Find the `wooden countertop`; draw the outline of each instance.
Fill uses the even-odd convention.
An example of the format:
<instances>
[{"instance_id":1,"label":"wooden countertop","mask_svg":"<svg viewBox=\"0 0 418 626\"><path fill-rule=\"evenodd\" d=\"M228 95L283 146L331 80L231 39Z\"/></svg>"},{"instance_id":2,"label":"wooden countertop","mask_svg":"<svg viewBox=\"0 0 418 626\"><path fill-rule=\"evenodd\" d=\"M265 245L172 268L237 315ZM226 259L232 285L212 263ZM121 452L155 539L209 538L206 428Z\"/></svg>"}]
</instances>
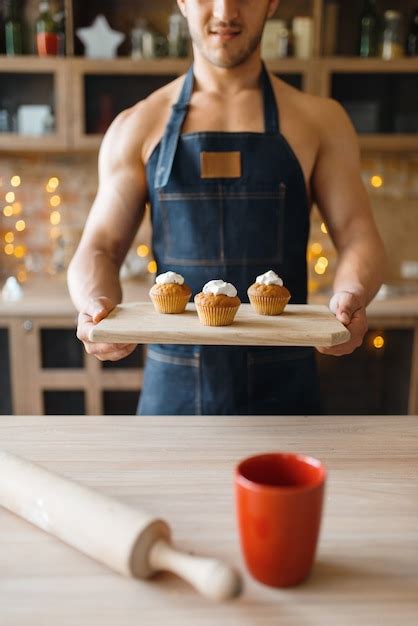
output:
<instances>
[{"instance_id":1,"label":"wooden countertop","mask_svg":"<svg viewBox=\"0 0 418 626\"><path fill-rule=\"evenodd\" d=\"M24 285L24 298L17 302L5 302L0 298L0 317L6 317L25 316L42 317L48 316L53 317L68 317L76 315L76 311L70 299L64 278L43 278L42 280L34 279ZM402 324L414 324L418 319L418 295L412 295L395 297L384 300L374 300L368 307L369 322L377 321L382 322L393 319ZM151 278L144 280L131 280L123 283L124 302L130 302L148 300L148 292L152 282ZM310 304L327 304L330 297L322 295L316 295L310 298Z\"/></svg>"},{"instance_id":2,"label":"wooden countertop","mask_svg":"<svg viewBox=\"0 0 418 626\"><path fill-rule=\"evenodd\" d=\"M239 549L234 517L232 479L235 463L244 456L261 451L281 450L298 451L320 457L329 469L323 526L316 564L311 578L298 588L278 591L258 584L245 573L245 590L240 599L224 605L211 604L174 576L160 575L150 582L125 579L12 514L0 508L0 623L5 626L138 626L212 626L216 624L232 626L416 626L418 611L418 416L324 417L75 417L0 417L0 446L133 505L141 506L169 520L175 543L181 548L221 558L245 572Z\"/></svg>"}]
</instances>

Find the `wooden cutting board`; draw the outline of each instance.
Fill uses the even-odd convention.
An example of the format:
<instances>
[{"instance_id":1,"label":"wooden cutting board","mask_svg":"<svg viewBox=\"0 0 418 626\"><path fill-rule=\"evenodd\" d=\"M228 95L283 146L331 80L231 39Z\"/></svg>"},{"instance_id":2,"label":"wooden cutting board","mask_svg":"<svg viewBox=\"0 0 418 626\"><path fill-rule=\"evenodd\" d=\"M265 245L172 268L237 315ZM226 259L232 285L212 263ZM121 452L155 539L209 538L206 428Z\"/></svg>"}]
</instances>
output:
<instances>
[{"instance_id":1,"label":"wooden cutting board","mask_svg":"<svg viewBox=\"0 0 418 626\"><path fill-rule=\"evenodd\" d=\"M262 316L255 313L249 304L241 304L233 324L225 327L208 327L200 324L194 304L188 304L185 312L181 314L157 314L151 302L139 302L119 305L103 320L96 325L91 332L90 339L95 342L114 343L136 343L145 344L152 343L214 345L294 346L314 346L331 347L350 340L350 333L324 305L288 305L280 316Z\"/></svg>"}]
</instances>

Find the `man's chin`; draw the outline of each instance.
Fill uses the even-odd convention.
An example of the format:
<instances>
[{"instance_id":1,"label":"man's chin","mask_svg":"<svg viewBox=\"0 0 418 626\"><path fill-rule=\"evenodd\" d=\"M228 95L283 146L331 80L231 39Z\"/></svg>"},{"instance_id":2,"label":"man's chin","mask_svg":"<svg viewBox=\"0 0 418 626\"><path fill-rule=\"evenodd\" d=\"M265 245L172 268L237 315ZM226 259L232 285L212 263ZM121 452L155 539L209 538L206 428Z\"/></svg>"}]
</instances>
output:
<instances>
[{"instance_id":1,"label":"man's chin","mask_svg":"<svg viewBox=\"0 0 418 626\"><path fill-rule=\"evenodd\" d=\"M236 67L244 63L251 56L247 53L235 54L236 55L227 54L223 51L206 51L205 58L211 63L215 66L224 69L231 69Z\"/></svg>"}]
</instances>

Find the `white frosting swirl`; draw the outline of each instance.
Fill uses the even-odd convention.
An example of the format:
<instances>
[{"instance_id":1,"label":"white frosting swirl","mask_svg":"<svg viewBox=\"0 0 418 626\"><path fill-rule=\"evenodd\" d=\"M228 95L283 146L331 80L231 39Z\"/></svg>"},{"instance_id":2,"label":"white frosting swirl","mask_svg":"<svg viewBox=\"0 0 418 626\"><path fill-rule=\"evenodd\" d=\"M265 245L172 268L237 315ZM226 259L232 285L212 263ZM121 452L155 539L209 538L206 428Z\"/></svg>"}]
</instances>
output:
<instances>
[{"instance_id":1,"label":"white frosting swirl","mask_svg":"<svg viewBox=\"0 0 418 626\"><path fill-rule=\"evenodd\" d=\"M215 295L226 295L230 297L235 297L237 294L237 289L230 283L225 282L222 280L212 280L205 284L203 288L203 293L211 293Z\"/></svg>"},{"instance_id":2,"label":"white frosting swirl","mask_svg":"<svg viewBox=\"0 0 418 626\"><path fill-rule=\"evenodd\" d=\"M283 286L283 281L274 271L270 270L265 273L256 277L256 283L261 284L270 285L274 284L275 285Z\"/></svg>"},{"instance_id":3,"label":"white frosting swirl","mask_svg":"<svg viewBox=\"0 0 418 626\"><path fill-rule=\"evenodd\" d=\"M156 277L156 283L159 284L169 284L176 283L180 285L184 284L184 277L181 275L171 271L166 272Z\"/></svg>"}]
</instances>

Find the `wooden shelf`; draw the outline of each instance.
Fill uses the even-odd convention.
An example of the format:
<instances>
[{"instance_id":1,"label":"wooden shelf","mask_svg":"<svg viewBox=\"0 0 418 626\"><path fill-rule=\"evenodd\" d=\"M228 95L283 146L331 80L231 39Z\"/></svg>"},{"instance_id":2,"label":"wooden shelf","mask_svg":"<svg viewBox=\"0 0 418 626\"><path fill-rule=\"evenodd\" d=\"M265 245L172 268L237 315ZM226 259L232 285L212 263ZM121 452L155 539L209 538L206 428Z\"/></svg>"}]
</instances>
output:
<instances>
[{"instance_id":1,"label":"wooden shelf","mask_svg":"<svg viewBox=\"0 0 418 626\"><path fill-rule=\"evenodd\" d=\"M126 11L121 12L115 0L102 7L99 0L92 4L78 4L71 0L63 0L67 18L66 41L68 57L41 57L30 55L11 57L0 55L0 74L17 72L31 74L52 73L54 78L56 133L39 137L0 133L0 153L29 152L42 150L48 152L95 151L99 148L103 134L95 132L94 118L99 105L90 99L98 84L106 92L102 82L108 75L110 85L119 83L115 77L126 77L129 86L129 77L142 77L144 90L158 87L158 77L163 81L183 74L192 62L192 58L180 59L167 57L145 60L124 56L113 59L91 59L73 55L81 50L74 33L78 27L88 24L99 9L107 16L114 28L122 30L128 38L135 16L143 15L162 30L167 27L167 16L172 8L171 0L159 0L156 7L143 0L129 4ZM325 0L283 0L274 18L290 20L296 15L309 15L313 17L314 34L313 57L308 60L293 58L265 60L269 70L284 77L289 76L289 82L309 93L325 97L331 97L333 77L342 74L418 74L418 58L405 58L387 61L378 58L364 59L357 57L320 55L324 27L323 23ZM399 151L418 150L418 132L416 136L411 134L375 135L360 135L360 145L363 151L383 150ZM338 49L349 52L354 49L349 43L354 41L356 22L361 4L344 4L340 13L339 34L340 43L345 37L345 44ZM412 8L413 0L402 0L402 7L406 13ZM118 97L114 107L116 114L124 102L123 97ZM32 6L31 15L35 15L37 10L35 0L27 0ZM127 92L136 95L132 83ZM107 124L96 124L100 129ZM128 52L129 45L121 48Z\"/></svg>"},{"instance_id":2,"label":"wooden shelf","mask_svg":"<svg viewBox=\"0 0 418 626\"><path fill-rule=\"evenodd\" d=\"M368 152L375 151L394 151L398 152L405 151L411 151L418 152L418 133L416 134L359 134L359 141L361 149Z\"/></svg>"},{"instance_id":3,"label":"wooden shelf","mask_svg":"<svg viewBox=\"0 0 418 626\"><path fill-rule=\"evenodd\" d=\"M418 72L418 57L409 57L393 60L386 60L377 58L343 57L336 56L332 57L320 57L321 69L332 72L353 73L360 72L375 73L381 72L391 73Z\"/></svg>"},{"instance_id":4,"label":"wooden shelf","mask_svg":"<svg viewBox=\"0 0 418 626\"><path fill-rule=\"evenodd\" d=\"M180 75L186 71L192 62L192 59L163 58L150 60L136 59L128 57L120 57L113 59L88 59L81 57L68 58L68 62L73 72L85 74L91 73L100 74L134 74L147 74L151 75L172 74Z\"/></svg>"}]
</instances>

